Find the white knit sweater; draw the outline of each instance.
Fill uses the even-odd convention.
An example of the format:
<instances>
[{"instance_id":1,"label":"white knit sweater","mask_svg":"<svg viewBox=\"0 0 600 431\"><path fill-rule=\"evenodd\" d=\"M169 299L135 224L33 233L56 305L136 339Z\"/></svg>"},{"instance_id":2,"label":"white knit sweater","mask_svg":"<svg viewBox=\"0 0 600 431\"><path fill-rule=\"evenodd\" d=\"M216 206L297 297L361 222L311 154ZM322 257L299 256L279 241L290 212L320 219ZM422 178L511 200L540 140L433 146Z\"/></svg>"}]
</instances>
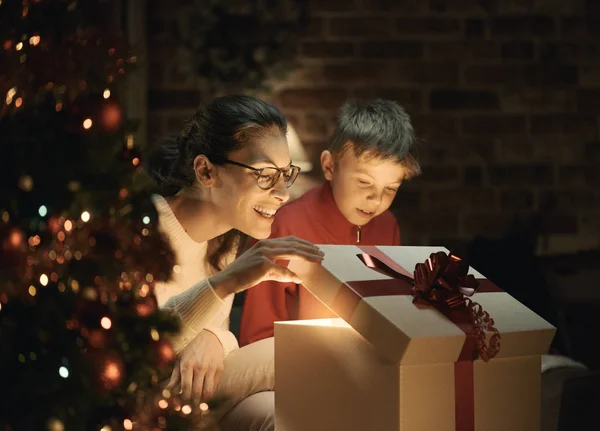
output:
<instances>
[{"instance_id":1,"label":"white knit sweater","mask_svg":"<svg viewBox=\"0 0 600 431\"><path fill-rule=\"evenodd\" d=\"M187 233L177 219L166 200L162 196L153 195L152 199L159 216L159 227L166 235L175 253L177 264L174 268L173 279L168 283L158 283L155 289L159 306L171 309L180 316L182 328L180 334L173 339L175 353L181 351L203 328L215 334L223 345L225 356L239 347L237 340L229 330L229 318L233 301L233 294L223 300L215 293L207 278L211 275L206 259L207 242L199 243L193 240Z\"/></svg>"}]
</instances>

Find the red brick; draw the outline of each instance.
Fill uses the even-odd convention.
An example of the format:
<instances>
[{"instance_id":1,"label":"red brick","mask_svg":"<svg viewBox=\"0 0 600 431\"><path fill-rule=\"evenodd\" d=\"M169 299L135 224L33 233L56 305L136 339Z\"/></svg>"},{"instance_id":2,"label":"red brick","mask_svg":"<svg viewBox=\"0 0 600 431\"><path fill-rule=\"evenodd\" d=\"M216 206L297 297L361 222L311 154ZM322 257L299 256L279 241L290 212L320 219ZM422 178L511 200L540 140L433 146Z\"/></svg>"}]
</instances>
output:
<instances>
[{"instance_id":1,"label":"red brick","mask_svg":"<svg viewBox=\"0 0 600 431\"><path fill-rule=\"evenodd\" d=\"M505 36L516 38L528 36L553 36L556 32L556 25L555 21L552 17L540 15L536 15L522 16L516 15L514 16L508 16L493 18L491 22L491 31L492 37Z\"/></svg>"},{"instance_id":2,"label":"red brick","mask_svg":"<svg viewBox=\"0 0 600 431\"><path fill-rule=\"evenodd\" d=\"M533 147L531 139L524 140L506 139L502 139L498 141L497 158L499 162L523 162L530 161L533 156Z\"/></svg>"},{"instance_id":3,"label":"red brick","mask_svg":"<svg viewBox=\"0 0 600 431\"><path fill-rule=\"evenodd\" d=\"M552 185L554 182L554 173L551 167L544 165L505 165L501 166L494 166L489 170L490 182L494 185L511 185L524 187L525 186L535 186Z\"/></svg>"},{"instance_id":4,"label":"red brick","mask_svg":"<svg viewBox=\"0 0 600 431\"><path fill-rule=\"evenodd\" d=\"M464 73L466 84L479 84L488 85L518 83L520 79L520 71L518 65L475 65L467 67Z\"/></svg>"},{"instance_id":5,"label":"red brick","mask_svg":"<svg viewBox=\"0 0 600 431\"><path fill-rule=\"evenodd\" d=\"M301 55L308 58L337 58L350 57L354 56L355 50L355 44L350 42L331 42L320 41L316 42L304 42L301 46Z\"/></svg>"},{"instance_id":6,"label":"red brick","mask_svg":"<svg viewBox=\"0 0 600 431\"><path fill-rule=\"evenodd\" d=\"M438 190L431 191L427 193L428 201L426 206L427 210L442 210L471 209L480 209L492 210L496 207L494 189L473 188L469 189L463 188L456 189Z\"/></svg>"},{"instance_id":7,"label":"red brick","mask_svg":"<svg viewBox=\"0 0 600 431\"><path fill-rule=\"evenodd\" d=\"M546 217L543 223L543 229L544 233L557 234L574 234L578 233L579 229L579 225L577 216L568 214L551 214Z\"/></svg>"},{"instance_id":8,"label":"red brick","mask_svg":"<svg viewBox=\"0 0 600 431\"><path fill-rule=\"evenodd\" d=\"M600 43L593 40L580 40L576 41L545 42L540 45L539 52L539 56L540 60L547 63L556 62L575 62L581 60L586 60L590 58L596 58L600 57Z\"/></svg>"},{"instance_id":9,"label":"red brick","mask_svg":"<svg viewBox=\"0 0 600 431\"><path fill-rule=\"evenodd\" d=\"M416 127L417 136L425 140L426 144L421 149L428 157L428 162L441 164L448 163L454 163L458 164L475 162L475 163L495 161L495 147L493 139L477 139L439 135L430 137L426 128L422 131ZM472 174L469 178L473 178Z\"/></svg>"},{"instance_id":10,"label":"red brick","mask_svg":"<svg viewBox=\"0 0 600 431\"><path fill-rule=\"evenodd\" d=\"M332 11L339 12L352 11L357 9L357 0L309 0L309 7L311 12L323 12Z\"/></svg>"},{"instance_id":11,"label":"red brick","mask_svg":"<svg viewBox=\"0 0 600 431\"><path fill-rule=\"evenodd\" d=\"M463 12L461 13L470 12L468 13L477 12L491 12L495 10L495 0L430 0L430 10L436 12Z\"/></svg>"},{"instance_id":12,"label":"red brick","mask_svg":"<svg viewBox=\"0 0 600 431\"><path fill-rule=\"evenodd\" d=\"M535 65L524 65L521 71L521 75L525 84L533 86L551 86L553 87L565 85L570 86L578 84L578 70L576 66L570 66L548 65L537 64Z\"/></svg>"},{"instance_id":13,"label":"red brick","mask_svg":"<svg viewBox=\"0 0 600 431\"><path fill-rule=\"evenodd\" d=\"M426 2L422 0L404 0L400 1L396 0L360 0L362 9L369 12L402 12L403 15L414 14L424 11L426 6Z\"/></svg>"},{"instance_id":14,"label":"red brick","mask_svg":"<svg viewBox=\"0 0 600 431\"><path fill-rule=\"evenodd\" d=\"M401 83L432 84L456 84L458 81L458 67L455 63L445 62L437 63L402 63L397 65L397 71L393 78L396 82Z\"/></svg>"},{"instance_id":15,"label":"red brick","mask_svg":"<svg viewBox=\"0 0 600 431\"><path fill-rule=\"evenodd\" d=\"M336 37L352 37L356 38L365 37L382 37L391 36L392 32L392 19L385 17L340 17L338 18L331 18L329 22L329 35Z\"/></svg>"},{"instance_id":16,"label":"red brick","mask_svg":"<svg viewBox=\"0 0 600 431\"><path fill-rule=\"evenodd\" d=\"M534 55L534 44L531 42L506 42L502 44L501 54L504 59L527 60L533 59Z\"/></svg>"},{"instance_id":17,"label":"red brick","mask_svg":"<svg viewBox=\"0 0 600 431\"><path fill-rule=\"evenodd\" d=\"M307 28L305 32L305 38L311 38L309 39L318 38L322 38L325 33L325 19L321 18L311 15L309 18Z\"/></svg>"},{"instance_id":18,"label":"red brick","mask_svg":"<svg viewBox=\"0 0 600 431\"><path fill-rule=\"evenodd\" d=\"M484 176L483 169L479 166L464 166L463 178L463 182L465 186L472 187L482 187L484 180Z\"/></svg>"},{"instance_id":19,"label":"red brick","mask_svg":"<svg viewBox=\"0 0 600 431\"><path fill-rule=\"evenodd\" d=\"M472 40L468 41L431 41L426 43L426 51L429 57L433 60L455 60L458 58L465 59L475 59L496 58L500 58L500 45L494 41Z\"/></svg>"},{"instance_id":20,"label":"red brick","mask_svg":"<svg viewBox=\"0 0 600 431\"><path fill-rule=\"evenodd\" d=\"M494 92L488 91L449 90L433 90L430 94L429 105L432 110L497 110L499 107L499 101L498 97Z\"/></svg>"},{"instance_id":21,"label":"red brick","mask_svg":"<svg viewBox=\"0 0 600 431\"><path fill-rule=\"evenodd\" d=\"M467 39L479 39L485 37L487 32L487 21L480 19L467 19L464 25L465 27L464 34Z\"/></svg>"},{"instance_id":22,"label":"red brick","mask_svg":"<svg viewBox=\"0 0 600 431\"><path fill-rule=\"evenodd\" d=\"M585 144L584 149L584 154L585 160L592 161L600 162L600 141L596 140L595 141L589 142Z\"/></svg>"},{"instance_id":23,"label":"red brick","mask_svg":"<svg viewBox=\"0 0 600 431\"><path fill-rule=\"evenodd\" d=\"M388 100L394 100L406 109L409 113L412 111L419 111L422 106L422 93L418 90L391 88L384 87L380 88L370 86L367 88L356 89L353 94L354 97L360 99L371 99L380 98Z\"/></svg>"},{"instance_id":24,"label":"red brick","mask_svg":"<svg viewBox=\"0 0 600 431\"><path fill-rule=\"evenodd\" d=\"M512 225L513 221L513 214L483 213L477 213L465 216L462 221L462 225L466 234L471 237L481 235L487 237L494 236L498 236L506 233Z\"/></svg>"},{"instance_id":25,"label":"red brick","mask_svg":"<svg viewBox=\"0 0 600 431\"><path fill-rule=\"evenodd\" d=\"M579 79L581 87L600 87L600 63L594 64L582 64L579 69Z\"/></svg>"},{"instance_id":26,"label":"red brick","mask_svg":"<svg viewBox=\"0 0 600 431\"><path fill-rule=\"evenodd\" d=\"M426 138L445 137L457 135L458 131L457 122L456 118L449 116L419 114L412 117L412 123L417 135Z\"/></svg>"},{"instance_id":27,"label":"red brick","mask_svg":"<svg viewBox=\"0 0 600 431\"><path fill-rule=\"evenodd\" d=\"M600 15L589 15L585 17L579 16L573 16L563 17L561 20L562 36L566 38L587 38L591 36L595 36L600 34Z\"/></svg>"},{"instance_id":28,"label":"red brick","mask_svg":"<svg viewBox=\"0 0 600 431\"><path fill-rule=\"evenodd\" d=\"M569 89L550 89L536 87L538 88L517 88L503 89L501 92L501 106L505 112L525 112L529 113L534 112L566 112L573 111L575 106L575 94Z\"/></svg>"},{"instance_id":29,"label":"red brick","mask_svg":"<svg viewBox=\"0 0 600 431\"><path fill-rule=\"evenodd\" d=\"M464 134L490 135L511 134L521 134L526 132L526 119L522 116L508 116L510 115L500 116L494 115L492 116L475 116L464 118L462 122L462 129Z\"/></svg>"},{"instance_id":30,"label":"red brick","mask_svg":"<svg viewBox=\"0 0 600 431\"><path fill-rule=\"evenodd\" d=\"M578 186L590 186L586 182L586 172L587 166L583 165L573 165L569 166L560 166L558 174L558 184L561 186L577 187Z\"/></svg>"},{"instance_id":31,"label":"red brick","mask_svg":"<svg viewBox=\"0 0 600 431\"><path fill-rule=\"evenodd\" d=\"M527 210L532 209L534 201L534 196L532 190L506 190L501 193L500 198L500 205L501 209L506 210Z\"/></svg>"},{"instance_id":32,"label":"red brick","mask_svg":"<svg viewBox=\"0 0 600 431\"><path fill-rule=\"evenodd\" d=\"M331 82L345 83L352 82L357 83L361 82L370 84L374 82L388 82L394 75L393 64L382 62L372 62L362 61L343 64L329 64L324 66L323 71L324 78Z\"/></svg>"},{"instance_id":33,"label":"red brick","mask_svg":"<svg viewBox=\"0 0 600 431\"><path fill-rule=\"evenodd\" d=\"M422 168L424 175L420 178L420 182L435 184L447 184L458 181L459 173L457 166L445 166L433 165L431 166L422 166Z\"/></svg>"},{"instance_id":34,"label":"red brick","mask_svg":"<svg viewBox=\"0 0 600 431\"><path fill-rule=\"evenodd\" d=\"M421 42L411 41L376 40L370 40L364 41L360 44L360 56L367 58L387 58L391 59L410 58L421 58L423 55L423 46Z\"/></svg>"},{"instance_id":35,"label":"red brick","mask_svg":"<svg viewBox=\"0 0 600 431\"><path fill-rule=\"evenodd\" d=\"M539 199L539 208L549 208L553 210L555 209L559 211L587 211L596 209L600 203L600 197L596 190L590 189L585 190L559 190L545 191L541 192Z\"/></svg>"},{"instance_id":36,"label":"red brick","mask_svg":"<svg viewBox=\"0 0 600 431\"><path fill-rule=\"evenodd\" d=\"M584 157L584 143L580 137L571 135L557 135L538 135L537 139L531 139L533 148L533 155L532 160L538 161L544 163L553 163L557 162L561 164L567 164L581 161Z\"/></svg>"},{"instance_id":37,"label":"red brick","mask_svg":"<svg viewBox=\"0 0 600 431\"><path fill-rule=\"evenodd\" d=\"M595 89L593 90L581 90L577 92L577 107L579 112L585 113L596 112L596 113L600 112L600 90Z\"/></svg>"},{"instance_id":38,"label":"red brick","mask_svg":"<svg viewBox=\"0 0 600 431\"><path fill-rule=\"evenodd\" d=\"M288 89L284 90L280 93L279 98L281 105L286 108L309 109L337 109L344 103L347 97L347 90L339 89L323 88L321 89Z\"/></svg>"},{"instance_id":39,"label":"red brick","mask_svg":"<svg viewBox=\"0 0 600 431\"><path fill-rule=\"evenodd\" d=\"M150 90L148 96L148 101L149 109L153 110L165 110L173 108L197 108L201 100L201 92L197 91L164 91Z\"/></svg>"},{"instance_id":40,"label":"red brick","mask_svg":"<svg viewBox=\"0 0 600 431\"><path fill-rule=\"evenodd\" d=\"M449 18L400 18L396 20L396 34L403 36L414 36L416 35L429 37L432 36L441 36L458 35L460 32L460 23L457 19Z\"/></svg>"},{"instance_id":41,"label":"red brick","mask_svg":"<svg viewBox=\"0 0 600 431\"><path fill-rule=\"evenodd\" d=\"M598 120L596 116L571 114L551 114L549 115L535 115L530 118L531 130L533 134L549 135L564 134L590 137L593 138L598 136Z\"/></svg>"}]
</instances>

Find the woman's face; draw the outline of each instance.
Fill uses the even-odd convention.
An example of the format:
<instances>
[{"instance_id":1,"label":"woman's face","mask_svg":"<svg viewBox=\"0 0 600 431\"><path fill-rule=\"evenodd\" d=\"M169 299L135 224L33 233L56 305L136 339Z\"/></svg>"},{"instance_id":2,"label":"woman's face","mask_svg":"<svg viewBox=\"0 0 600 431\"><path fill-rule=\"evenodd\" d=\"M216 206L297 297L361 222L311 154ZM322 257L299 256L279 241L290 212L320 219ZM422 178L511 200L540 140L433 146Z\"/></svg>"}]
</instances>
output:
<instances>
[{"instance_id":1,"label":"woman's face","mask_svg":"<svg viewBox=\"0 0 600 431\"><path fill-rule=\"evenodd\" d=\"M228 225L256 239L268 238L271 233L271 227L276 212L289 198L283 173L272 188L265 190L260 188L258 184L258 172L236 165L226 164L217 166L218 172L218 180L213 188L213 201L219 209L219 214ZM243 149L238 150L229 154L228 159L257 169L269 167L282 168L288 167L291 163L289 151L285 136L278 135L261 138L251 138Z\"/></svg>"}]
</instances>

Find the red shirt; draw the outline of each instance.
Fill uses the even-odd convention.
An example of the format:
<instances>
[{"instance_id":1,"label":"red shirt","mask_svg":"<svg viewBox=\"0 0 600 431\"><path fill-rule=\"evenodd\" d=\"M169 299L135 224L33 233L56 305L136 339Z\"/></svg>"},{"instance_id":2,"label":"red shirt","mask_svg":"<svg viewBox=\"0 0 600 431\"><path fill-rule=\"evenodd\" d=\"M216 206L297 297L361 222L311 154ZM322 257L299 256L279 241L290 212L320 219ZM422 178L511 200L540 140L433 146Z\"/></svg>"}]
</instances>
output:
<instances>
[{"instance_id":1,"label":"red shirt","mask_svg":"<svg viewBox=\"0 0 600 431\"><path fill-rule=\"evenodd\" d=\"M315 244L351 245L359 243L363 245L400 245L400 232L396 219L390 211L386 211L361 227L353 225L345 218L338 208L333 198L328 181L322 186L311 189L301 197L284 206L278 211L272 226L271 239L292 235L309 241ZM240 330L240 345L245 345L274 335L274 322L278 321L311 319L337 317L305 288L293 283L281 283L271 281L262 283L246 291Z\"/></svg>"}]
</instances>

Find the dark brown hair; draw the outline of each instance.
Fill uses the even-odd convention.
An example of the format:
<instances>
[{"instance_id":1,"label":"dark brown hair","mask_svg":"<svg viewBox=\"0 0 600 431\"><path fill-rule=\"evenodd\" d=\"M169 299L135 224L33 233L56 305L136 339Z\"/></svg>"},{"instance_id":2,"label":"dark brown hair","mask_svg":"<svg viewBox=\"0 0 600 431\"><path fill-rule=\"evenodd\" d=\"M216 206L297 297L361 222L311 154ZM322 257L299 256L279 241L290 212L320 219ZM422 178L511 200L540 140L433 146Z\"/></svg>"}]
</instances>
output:
<instances>
[{"instance_id":1,"label":"dark brown hair","mask_svg":"<svg viewBox=\"0 0 600 431\"><path fill-rule=\"evenodd\" d=\"M194 184L196 178L193 167L194 159L202 153L213 163L219 165L224 163L230 153L244 147L251 138L287 133L287 122L283 114L273 105L251 96L232 95L217 98L200 106L188 122L182 133L151 148L146 156L145 169L165 196L173 195L183 188ZM207 262L214 271L221 271L226 264L225 260L234 250L243 251L247 242L247 236L235 229L208 241Z\"/></svg>"}]
</instances>

